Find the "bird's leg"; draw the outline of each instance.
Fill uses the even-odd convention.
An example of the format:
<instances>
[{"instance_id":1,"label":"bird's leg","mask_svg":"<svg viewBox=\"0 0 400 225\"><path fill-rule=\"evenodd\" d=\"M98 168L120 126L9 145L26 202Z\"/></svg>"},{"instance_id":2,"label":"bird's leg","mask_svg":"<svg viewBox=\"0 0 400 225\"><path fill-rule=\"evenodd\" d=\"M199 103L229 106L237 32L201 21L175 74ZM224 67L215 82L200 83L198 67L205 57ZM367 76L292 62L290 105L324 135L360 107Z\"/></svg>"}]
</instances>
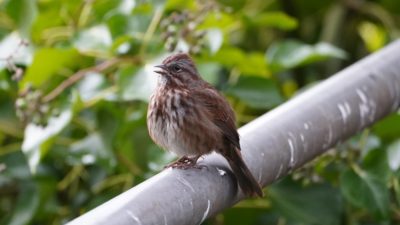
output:
<instances>
[{"instance_id":1,"label":"bird's leg","mask_svg":"<svg viewBox=\"0 0 400 225\"><path fill-rule=\"evenodd\" d=\"M198 159L201 155L196 156L192 157L184 156L182 157L177 160L166 166L164 167L167 168L175 168L182 169L197 168L196 163Z\"/></svg>"}]
</instances>

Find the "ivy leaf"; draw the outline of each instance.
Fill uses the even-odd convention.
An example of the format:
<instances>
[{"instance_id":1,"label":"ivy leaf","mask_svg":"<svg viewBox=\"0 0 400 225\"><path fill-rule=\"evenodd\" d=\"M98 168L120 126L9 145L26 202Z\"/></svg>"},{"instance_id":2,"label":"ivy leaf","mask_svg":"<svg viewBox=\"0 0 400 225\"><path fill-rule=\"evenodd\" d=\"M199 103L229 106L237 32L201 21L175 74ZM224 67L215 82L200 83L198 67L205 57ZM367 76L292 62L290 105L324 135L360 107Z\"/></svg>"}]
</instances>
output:
<instances>
[{"instance_id":1,"label":"ivy leaf","mask_svg":"<svg viewBox=\"0 0 400 225\"><path fill-rule=\"evenodd\" d=\"M374 213L377 217L382 218L387 218L389 215L390 206L389 201L389 193L385 183L373 176L362 170L358 169L356 173L354 170L348 170L343 173L340 178L341 186L340 184L341 191L346 200L355 206L366 209Z\"/></svg>"},{"instance_id":2,"label":"ivy leaf","mask_svg":"<svg viewBox=\"0 0 400 225\"><path fill-rule=\"evenodd\" d=\"M237 83L233 86L227 88L225 92L242 100L251 107L263 109L271 108L282 103L284 100L279 91L276 84L272 80L259 77L242 76Z\"/></svg>"},{"instance_id":3,"label":"ivy leaf","mask_svg":"<svg viewBox=\"0 0 400 225\"><path fill-rule=\"evenodd\" d=\"M394 114L390 115L381 121L374 125L372 129L374 133L375 134L380 137L383 141L391 142L397 140L399 136L400 130L400 116L399 112Z\"/></svg>"},{"instance_id":4,"label":"ivy leaf","mask_svg":"<svg viewBox=\"0 0 400 225\"><path fill-rule=\"evenodd\" d=\"M196 1L192 0L169 0L165 3L164 7L166 11L181 9L192 9L196 8Z\"/></svg>"},{"instance_id":5,"label":"ivy leaf","mask_svg":"<svg viewBox=\"0 0 400 225\"><path fill-rule=\"evenodd\" d=\"M343 59L346 57L346 53L342 50L331 45L327 43L319 43L315 45L310 45L302 43L298 41L292 40L288 40L275 43L270 46L266 54L267 62L269 62L270 67L273 72L278 72L294 68L300 66L324 60L330 58L336 58Z\"/></svg>"},{"instance_id":6,"label":"ivy leaf","mask_svg":"<svg viewBox=\"0 0 400 225\"><path fill-rule=\"evenodd\" d=\"M388 158L388 152L382 149L372 149L374 150L370 150L364 158L362 164L362 168L371 176L376 176L374 177L380 180L384 183L389 182L390 178L392 174L389 166L390 158ZM398 157L397 160L399 159Z\"/></svg>"},{"instance_id":7,"label":"ivy leaf","mask_svg":"<svg viewBox=\"0 0 400 225\"><path fill-rule=\"evenodd\" d=\"M71 147L71 154L67 155L67 159L72 165L77 164L90 165L95 164L99 164L107 168L111 168L115 166L116 161L114 156L110 148L108 148L101 137L99 133L93 133L81 140L72 144Z\"/></svg>"},{"instance_id":8,"label":"ivy leaf","mask_svg":"<svg viewBox=\"0 0 400 225\"><path fill-rule=\"evenodd\" d=\"M0 43L0 57L1 59L5 59L10 56L13 55L14 62L17 64L24 65L29 65L32 61L32 48L28 46L22 46L18 48L19 44L20 45L23 38L16 32L12 32L14 33L11 33L3 39ZM7 64L7 60L0 60L0 69L6 68ZM18 49L17 53L16 49Z\"/></svg>"},{"instance_id":9,"label":"ivy leaf","mask_svg":"<svg viewBox=\"0 0 400 225\"><path fill-rule=\"evenodd\" d=\"M324 185L314 185L306 187L302 187L296 183L295 183L286 179L283 181L273 185L272 186L269 191L269 195L275 209L276 209L288 219L305 224L316 224L333 225L340 224L340 216L343 210L343 205L338 191L330 186ZM329 204L325 203L329 202Z\"/></svg>"},{"instance_id":10,"label":"ivy leaf","mask_svg":"<svg viewBox=\"0 0 400 225\"><path fill-rule=\"evenodd\" d=\"M25 129L24 136L24 140L22 146L22 150L27 157L29 166L31 171L35 173L41 158L46 155L49 149L53 142L54 137L58 134L68 125L72 118L72 110L65 110L57 117L49 118L48 123L45 127L31 123L27 125Z\"/></svg>"},{"instance_id":11,"label":"ivy leaf","mask_svg":"<svg viewBox=\"0 0 400 225\"><path fill-rule=\"evenodd\" d=\"M386 44L387 40L387 36L386 32L384 28L373 23L367 22L362 22L358 28L358 31L365 45L369 52L373 52L378 50L383 47Z\"/></svg>"},{"instance_id":12,"label":"ivy leaf","mask_svg":"<svg viewBox=\"0 0 400 225\"><path fill-rule=\"evenodd\" d=\"M92 72L89 72L77 85L77 90L79 93L79 95L84 102L89 100L97 95L104 89L106 85L106 81L103 74L96 73Z\"/></svg>"},{"instance_id":13,"label":"ivy leaf","mask_svg":"<svg viewBox=\"0 0 400 225\"><path fill-rule=\"evenodd\" d=\"M392 143L388 148L387 157L389 164L390 167L392 171L397 171L400 167L400 139Z\"/></svg>"},{"instance_id":14,"label":"ivy leaf","mask_svg":"<svg viewBox=\"0 0 400 225\"><path fill-rule=\"evenodd\" d=\"M28 37L31 27L37 15L38 9L37 11L36 1L28 0L9 0L11 1L7 1L6 7L6 11L9 16L14 20L17 25L18 29L22 35L22 36L27 37Z\"/></svg>"},{"instance_id":15,"label":"ivy leaf","mask_svg":"<svg viewBox=\"0 0 400 225\"><path fill-rule=\"evenodd\" d=\"M73 65L79 60L79 56L78 52L74 49L64 49L48 48L44 48L36 51L34 55L33 63L27 70L25 75L21 82L21 86L24 87L28 84L38 87L48 80L63 68L71 67Z\"/></svg>"},{"instance_id":16,"label":"ivy leaf","mask_svg":"<svg viewBox=\"0 0 400 225\"><path fill-rule=\"evenodd\" d=\"M118 81L120 88L119 95L120 99L126 101L137 100L141 100L147 102L149 101L150 96L154 89L156 85L158 75L153 72L155 64L149 63L144 66L144 68L138 71L133 67L128 67L120 69L118 73Z\"/></svg>"},{"instance_id":17,"label":"ivy leaf","mask_svg":"<svg viewBox=\"0 0 400 225\"><path fill-rule=\"evenodd\" d=\"M112 39L111 34L107 26L103 25L97 25L99 26L92 27L79 33L79 34L75 41L74 42L74 46L81 52L87 54L92 54L96 53L107 54L110 49L112 45Z\"/></svg>"},{"instance_id":18,"label":"ivy leaf","mask_svg":"<svg viewBox=\"0 0 400 225\"><path fill-rule=\"evenodd\" d=\"M255 16L248 16L247 19L249 19L251 25L266 27L271 27L278 28L282 30L290 30L295 29L298 25L298 23L296 19L282 12L268 12L266 13L262 13Z\"/></svg>"},{"instance_id":19,"label":"ivy leaf","mask_svg":"<svg viewBox=\"0 0 400 225\"><path fill-rule=\"evenodd\" d=\"M227 13L219 12L218 13L214 12L209 12L211 13L208 13L203 22L199 24L198 29L202 29L215 28L217 27L223 30L227 30L227 28L231 27L237 20L231 15Z\"/></svg>"},{"instance_id":20,"label":"ivy leaf","mask_svg":"<svg viewBox=\"0 0 400 225\"><path fill-rule=\"evenodd\" d=\"M212 54L216 53L220 48L223 42L223 35L221 31L222 30L216 29L209 29L206 36L210 50Z\"/></svg>"},{"instance_id":21,"label":"ivy leaf","mask_svg":"<svg viewBox=\"0 0 400 225\"><path fill-rule=\"evenodd\" d=\"M13 215L8 225L22 225L29 224L31 220L34 216L39 207L40 203L40 196L39 192L38 187L33 181L23 182L25 183L21 187L20 193L18 197Z\"/></svg>"},{"instance_id":22,"label":"ivy leaf","mask_svg":"<svg viewBox=\"0 0 400 225\"><path fill-rule=\"evenodd\" d=\"M264 77L268 77L270 74L270 72L265 61L264 57L261 53L255 52L250 53L246 53L238 48L230 47L228 48L223 48L219 50L216 54L212 56L210 60L218 62L224 65L229 67L233 67L237 69L244 75L248 75Z\"/></svg>"}]
</instances>

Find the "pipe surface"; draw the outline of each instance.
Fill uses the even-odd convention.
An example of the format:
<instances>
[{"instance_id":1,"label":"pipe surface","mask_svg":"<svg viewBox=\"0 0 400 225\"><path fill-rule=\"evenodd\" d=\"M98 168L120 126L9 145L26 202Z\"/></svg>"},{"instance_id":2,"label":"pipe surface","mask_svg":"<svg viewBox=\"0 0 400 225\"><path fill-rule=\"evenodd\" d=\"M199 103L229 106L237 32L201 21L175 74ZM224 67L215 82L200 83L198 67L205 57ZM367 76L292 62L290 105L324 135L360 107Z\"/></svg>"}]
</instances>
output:
<instances>
[{"instance_id":1,"label":"pipe surface","mask_svg":"<svg viewBox=\"0 0 400 225\"><path fill-rule=\"evenodd\" d=\"M339 142L343 141L391 113L396 111L400 105L400 40L389 45L380 51L365 58L301 94L270 112L258 118L239 129L243 156L245 161L254 175L264 187L311 160ZM186 225L199 224L207 218L233 205L244 197L238 190L237 184L225 160L217 154L212 154L207 156L199 163L205 166L199 169L180 170L176 169L167 169L138 185L68 223L70 225L100 225L117 224L158 225L162 224L177 225Z\"/></svg>"}]
</instances>

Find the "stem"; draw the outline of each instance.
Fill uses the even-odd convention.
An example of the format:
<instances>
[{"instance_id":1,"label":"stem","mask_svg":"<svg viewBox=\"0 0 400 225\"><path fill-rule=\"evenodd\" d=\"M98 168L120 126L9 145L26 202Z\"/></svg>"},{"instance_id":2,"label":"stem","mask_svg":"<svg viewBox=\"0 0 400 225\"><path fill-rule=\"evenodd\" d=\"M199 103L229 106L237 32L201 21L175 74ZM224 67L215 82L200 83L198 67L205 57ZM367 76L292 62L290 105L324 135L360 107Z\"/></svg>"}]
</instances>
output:
<instances>
[{"instance_id":1,"label":"stem","mask_svg":"<svg viewBox=\"0 0 400 225\"><path fill-rule=\"evenodd\" d=\"M95 72L99 73L104 71L112 67L116 64L122 61L124 59L118 58L112 58L97 65L92 67L81 70L74 74L64 81L58 86L43 98L41 102L46 103L51 101L61 94L64 90L71 86L81 79L90 72Z\"/></svg>"},{"instance_id":2,"label":"stem","mask_svg":"<svg viewBox=\"0 0 400 225\"><path fill-rule=\"evenodd\" d=\"M143 43L141 46L140 51L140 55L143 55L151 38L153 35L162 17L163 9L160 7L155 10L155 13L145 34L143 38Z\"/></svg>"},{"instance_id":3,"label":"stem","mask_svg":"<svg viewBox=\"0 0 400 225\"><path fill-rule=\"evenodd\" d=\"M79 166L72 167L74 168L65 176L63 180L59 182L57 186L58 190L64 190L75 180L79 177L84 169L85 168L81 165L77 165Z\"/></svg>"}]
</instances>

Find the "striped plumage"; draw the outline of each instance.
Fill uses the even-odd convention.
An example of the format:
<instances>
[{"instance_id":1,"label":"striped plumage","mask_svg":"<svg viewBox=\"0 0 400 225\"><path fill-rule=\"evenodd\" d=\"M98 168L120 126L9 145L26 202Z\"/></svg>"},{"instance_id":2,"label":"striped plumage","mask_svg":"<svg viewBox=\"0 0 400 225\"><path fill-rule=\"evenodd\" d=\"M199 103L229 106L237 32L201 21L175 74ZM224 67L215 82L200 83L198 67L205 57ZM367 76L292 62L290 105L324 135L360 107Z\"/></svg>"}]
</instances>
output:
<instances>
[{"instance_id":1,"label":"striped plumage","mask_svg":"<svg viewBox=\"0 0 400 225\"><path fill-rule=\"evenodd\" d=\"M198 158L202 155L215 151L219 153L225 157L229 163L235 175L242 190L246 195L251 196L257 195L262 197L262 191L259 185L250 172L241 157L240 150L239 136L236 129L234 113L229 104L219 92L200 77L192 60L187 54L179 53L169 57L163 61L162 65L158 66L161 70L155 71L161 75L157 87L150 100L147 119L149 133L152 138L158 145L171 152L181 157L181 159L170 165L171 167L186 168L194 166Z\"/></svg>"}]
</instances>

